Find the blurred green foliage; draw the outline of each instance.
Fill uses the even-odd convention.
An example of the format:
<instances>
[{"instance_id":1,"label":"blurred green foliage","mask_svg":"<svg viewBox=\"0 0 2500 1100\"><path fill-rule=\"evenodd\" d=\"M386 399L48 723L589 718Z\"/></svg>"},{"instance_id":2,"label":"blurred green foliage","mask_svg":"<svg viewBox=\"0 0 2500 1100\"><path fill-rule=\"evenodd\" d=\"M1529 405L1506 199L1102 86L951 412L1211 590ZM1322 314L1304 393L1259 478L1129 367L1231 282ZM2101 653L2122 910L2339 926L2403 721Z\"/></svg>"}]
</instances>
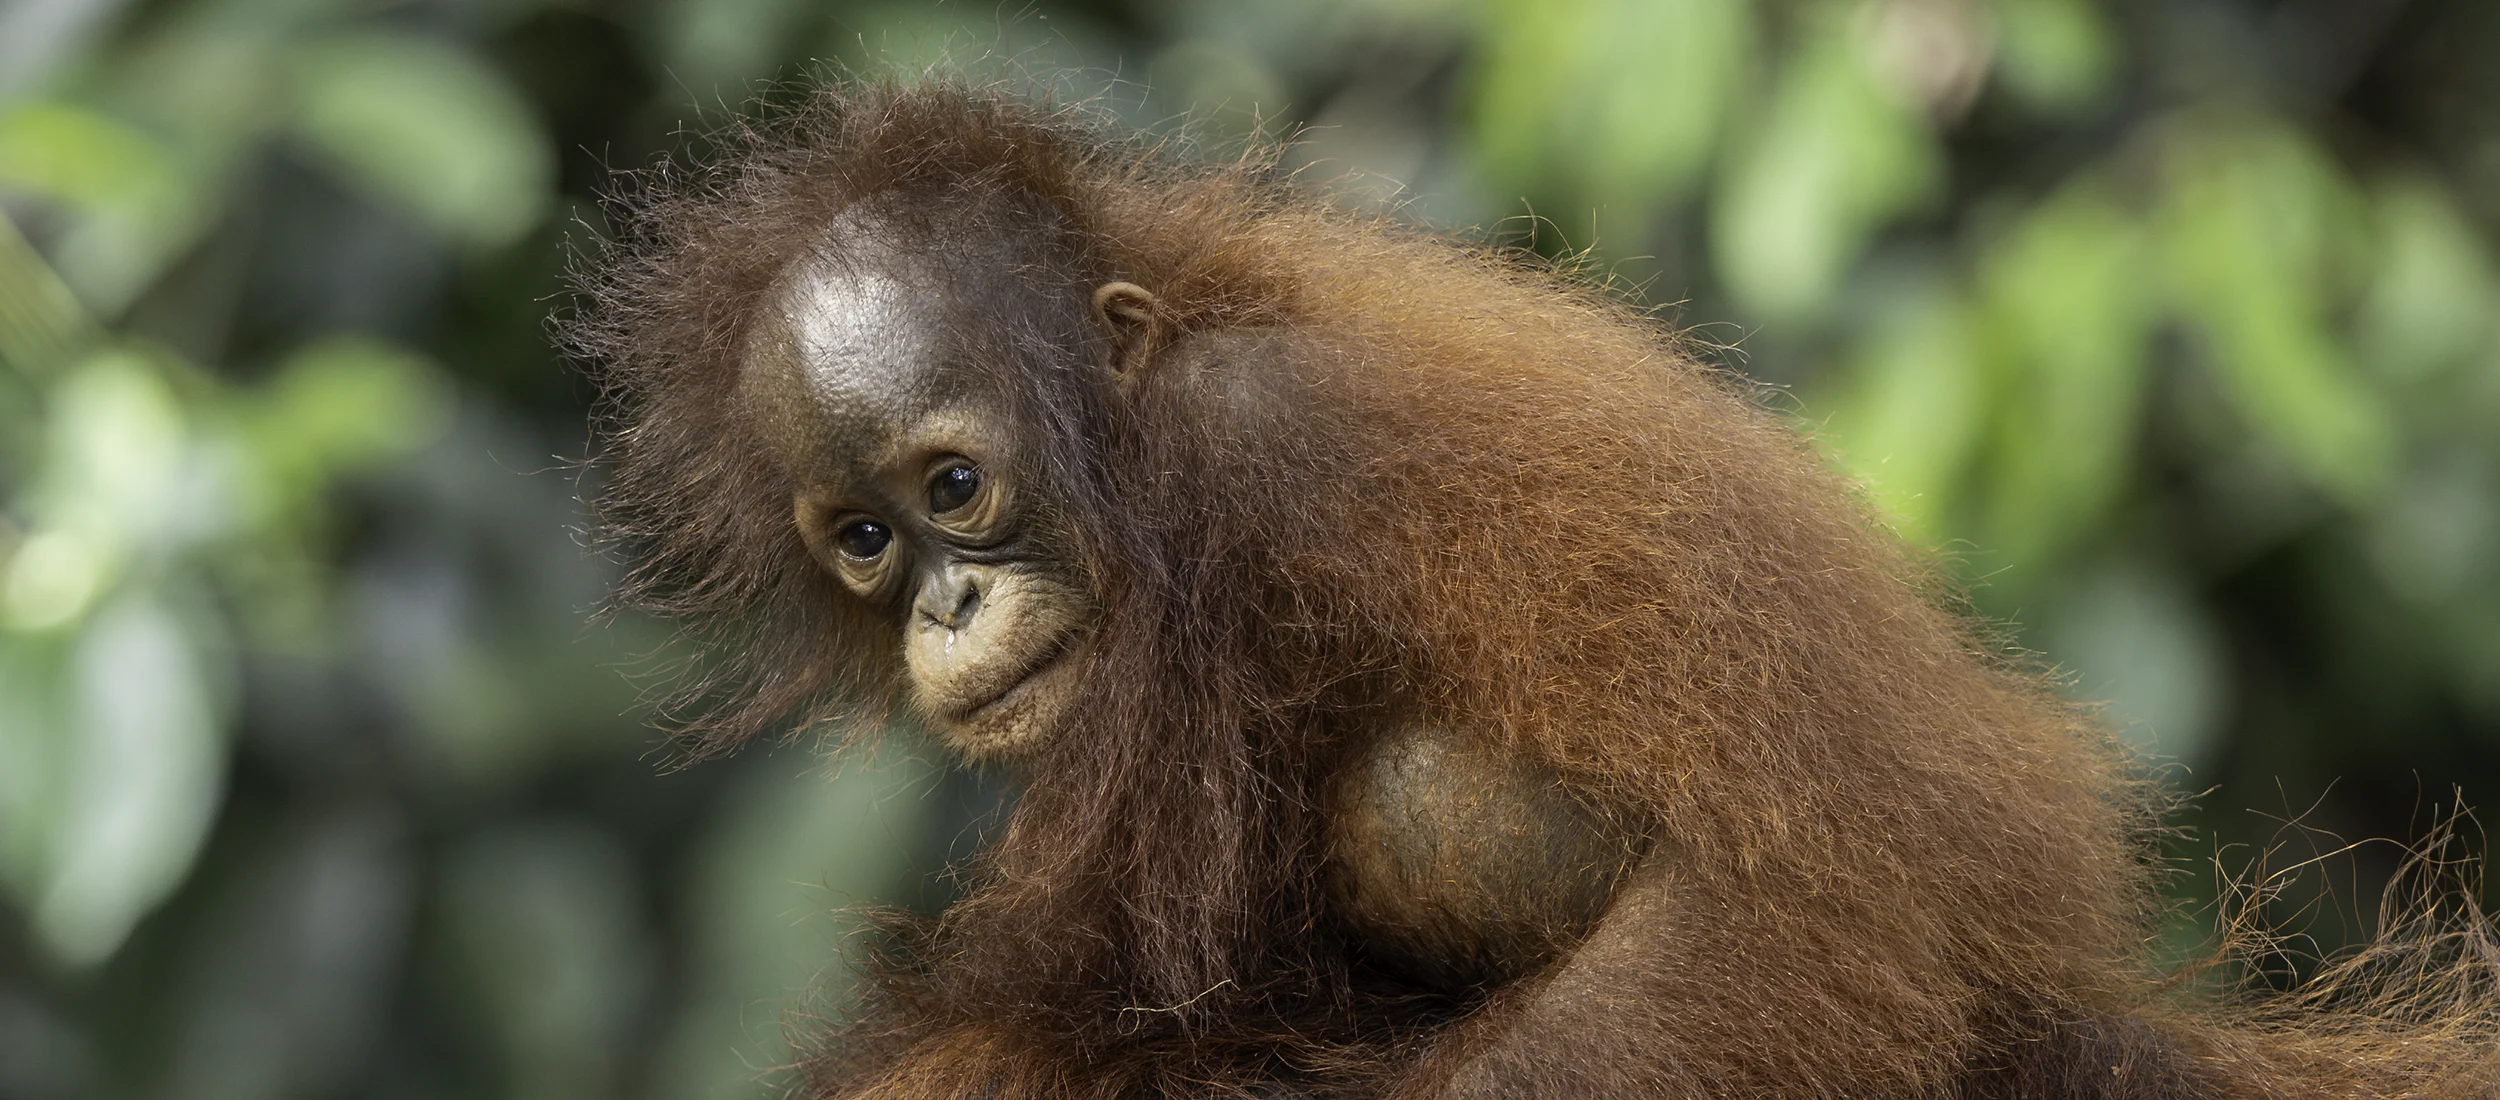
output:
<instances>
[{"instance_id":1,"label":"blurred green foliage","mask_svg":"<svg viewBox=\"0 0 2500 1100\"><path fill-rule=\"evenodd\" d=\"M935 1L21 0L0 11L0 1097L762 1095L788 1010L839 989L845 904L942 904L946 855L972 844L1001 792L895 745L835 776L791 751L666 773L624 671L665 645L648 622L582 627L612 570L578 544L585 389L544 347L566 248L603 231L594 196L608 168L642 165L809 67L1022 66L1145 124L1296 136L1291 166L1588 265L1727 345L1727 362L1767 382L1986 615L2004 619L2204 797L2180 853L2240 865L2278 837L2416 835L2451 794L2492 806L2500 780L2500 10L2476 0L1172 0L1083 0L1013 9ZM2356 934L2363 908L2327 906L2310 927L2329 945ZM2365 851L2345 887L2364 899L2389 856Z\"/></svg>"}]
</instances>

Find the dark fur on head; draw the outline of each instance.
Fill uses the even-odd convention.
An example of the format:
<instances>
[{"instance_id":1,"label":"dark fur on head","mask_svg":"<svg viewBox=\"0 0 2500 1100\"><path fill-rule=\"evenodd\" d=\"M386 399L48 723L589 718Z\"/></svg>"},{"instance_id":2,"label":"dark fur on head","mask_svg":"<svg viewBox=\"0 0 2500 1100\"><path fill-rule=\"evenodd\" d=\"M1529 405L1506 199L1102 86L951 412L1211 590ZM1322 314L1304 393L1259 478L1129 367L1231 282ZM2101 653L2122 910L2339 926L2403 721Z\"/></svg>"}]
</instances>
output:
<instances>
[{"instance_id":1,"label":"dark fur on head","mask_svg":"<svg viewBox=\"0 0 2500 1100\"><path fill-rule=\"evenodd\" d=\"M2310 1087L2393 1096L2472 1060L2425 1035L2340 1055L2162 1007L2140 951L2153 910L2151 838L2165 799L2100 729L1932 599L1934 582L1793 430L1651 319L1530 258L1453 243L1295 189L1260 159L1210 164L1000 89L939 83L837 87L742 138L719 167L657 172L583 282L589 305L566 337L606 386L609 530L637 553L625 598L684 620L712 645L678 714L706 752L788 719L874 727L897 691L894 654L875 649L792 529L789 485L729 400L747 332L777 281L851 204L891 197L918 246L1005 241L1019 262L987 277L1045 290L1068 309L1005 308L960 351L1013 385L1016 410L1052 444L1045 461L1108 610L1075 716L1028 771L1024 796L967 897L928 926L898 925L867 1014L815 1064L821 1088L850 1095L1011 1097L1254 1094L1269 1081L1321 1096L1427 1093L1470 1057L1525 1058L1493 1037L1522 1018L1536 982L1461 998L1403 988L1354 962L1319 895L1317 788L1346 729L1394 705L1476 730L1553 769L1575 794L1672 845L1679 903L1655 952L1617 968L1608 1009L1540 1023L1553 1063L1512 1066L1510 1079L1565 1095L1672 1095L1696 1081L1725 1096L2285 1094ZM1111 351L1081 303L1109 279L1150 288L1172 336L1156 366L1125 391L1104 373ZM1191 358L1259 366L1258 378L1179 369Z\"/></svg>"}]
</instances>

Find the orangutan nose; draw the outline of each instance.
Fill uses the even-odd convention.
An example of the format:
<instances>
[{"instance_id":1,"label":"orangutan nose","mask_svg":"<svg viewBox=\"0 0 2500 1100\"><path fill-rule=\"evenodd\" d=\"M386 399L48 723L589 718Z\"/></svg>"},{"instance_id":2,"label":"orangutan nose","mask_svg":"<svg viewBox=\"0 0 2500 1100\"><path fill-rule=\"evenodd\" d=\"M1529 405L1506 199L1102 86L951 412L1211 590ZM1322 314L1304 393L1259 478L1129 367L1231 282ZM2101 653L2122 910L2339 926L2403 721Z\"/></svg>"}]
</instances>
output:
<instances>
[{"instance_id":1,"label":"orangutan nose","mask_svg":"<svg viewBox=\"0 0 2500 1100\"><path fill-rule=\"evenodd\" d=\"M959 631L969 624L980 603L979 585L971 571L960 567L949 567L929 578L922 586L915 603L916 614L928 623L953 631Z\"/></svg>"}]
</instances>

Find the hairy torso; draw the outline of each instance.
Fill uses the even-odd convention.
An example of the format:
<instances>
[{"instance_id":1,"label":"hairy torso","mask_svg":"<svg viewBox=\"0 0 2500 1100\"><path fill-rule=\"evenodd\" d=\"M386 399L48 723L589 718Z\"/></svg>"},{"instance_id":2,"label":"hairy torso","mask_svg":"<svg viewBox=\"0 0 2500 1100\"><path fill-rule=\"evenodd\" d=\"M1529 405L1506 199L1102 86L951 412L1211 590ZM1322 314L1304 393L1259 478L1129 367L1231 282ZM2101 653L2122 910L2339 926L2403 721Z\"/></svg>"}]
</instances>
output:
<instances>
[{"instance_id":1,"label":"hairy torso","mask_svg":"<svg viewBox=\"0 0 2500 1100\"><path fill-rule=\"evenodd\" d=\"M1494 987L1528 974L1584 937L1611 899L1617 884L1648 849L1648 838L1575 798L1545 769L1446 729L1421 724L1391 724L1356 742L1326 791L1329 826L1325 884L1335 909L1371 961L1405 977L1448 991Z\"/></svg>"}]
</instances>

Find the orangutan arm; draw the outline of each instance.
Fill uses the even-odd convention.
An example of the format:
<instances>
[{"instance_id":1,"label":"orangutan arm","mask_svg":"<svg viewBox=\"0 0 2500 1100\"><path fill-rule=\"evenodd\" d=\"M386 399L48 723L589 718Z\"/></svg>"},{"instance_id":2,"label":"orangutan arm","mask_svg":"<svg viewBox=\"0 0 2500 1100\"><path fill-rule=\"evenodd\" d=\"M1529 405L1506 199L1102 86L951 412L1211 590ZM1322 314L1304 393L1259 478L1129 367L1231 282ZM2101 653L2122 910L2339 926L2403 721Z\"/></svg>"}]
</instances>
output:
<instances>
[{"instance_id":1,"label":"orangutan arm","mask_svg":"<svg viewBox=\"0 0 2500 1100\"><path fill-rule=\"evenodd\" d=\"M1656 851L1632 872L1598 926L1574 951L1537 976L1504 989L1457 1026L1397 1094L1398 1100L1608 1096L1700 1098L1915 1095L1938 1086L1958 1059L1966 1004L1933 981L1940 968L1916 956L1919 944L1878 942L1831 896L1798 889L1751 891L1741 881L1704 886L1704 876L1677 872L1670 855Z\"/></svg>"}]
</instances>

